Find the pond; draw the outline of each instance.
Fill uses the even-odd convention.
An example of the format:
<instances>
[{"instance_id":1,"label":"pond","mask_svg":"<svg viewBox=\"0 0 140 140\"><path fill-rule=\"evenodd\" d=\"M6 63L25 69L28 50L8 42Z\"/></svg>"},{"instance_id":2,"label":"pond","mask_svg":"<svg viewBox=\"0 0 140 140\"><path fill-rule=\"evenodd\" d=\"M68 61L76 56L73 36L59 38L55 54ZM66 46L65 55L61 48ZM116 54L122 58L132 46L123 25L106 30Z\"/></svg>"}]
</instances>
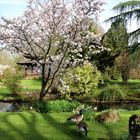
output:
<instances>
[{"instance_id":1,"label":"pond","mask_svg":"<svg viewBox=\"0 0 140 140\"><path fill-rule=\"evenodd\" d=\"M111 104L107 103L93 103L89 104L94 107L92 108L97 108L97 111L101 111L109 109L119 109L134 110L139 110L140 108L140 102L136 102L138 103L123 103L115 104L111 103L113 104L109 103ZM25 104L24 102L20 103L14 103L4 102L0 102L0 112L13 112L17 111L15 112L19 111L19 105L23 105L28 103L26 102Z\"/></svg>"},{"instance_id":2,"label":"pond","mask_svg":"<svg viewBox=\"0 0 140 140\"><path fill-rule=\"evenodd\" d=\"M133 110L139 110L140 108L140 102L135 103L137 102L134 103L133 101L132 103L130 102L128 103L115 103L117 104L113 103L102 103L94 104L93 102L92 106L95 107L97 107L97 110L100 111L106 110L109 109L113 109L111 108L116 109L125 109L130 111Z\"/></svg>"}]
</instances>

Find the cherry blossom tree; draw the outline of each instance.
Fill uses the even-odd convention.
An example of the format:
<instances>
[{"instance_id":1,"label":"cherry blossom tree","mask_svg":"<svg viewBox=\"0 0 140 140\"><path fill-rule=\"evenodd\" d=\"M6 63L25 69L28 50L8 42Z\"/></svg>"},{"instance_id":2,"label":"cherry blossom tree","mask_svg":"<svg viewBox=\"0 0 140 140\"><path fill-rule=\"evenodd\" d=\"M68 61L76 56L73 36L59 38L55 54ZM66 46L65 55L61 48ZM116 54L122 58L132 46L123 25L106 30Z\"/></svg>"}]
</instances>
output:
<instances>
[{"instance_id":1,"label":"cherry blossom tree","mask_svg":"<svg viewBox=\"0 0 140 140\"><path fill-rule=\"evenodd\" d=\"M29 59L34 60L38 62L42 68L42 84L40 94L40 101L42 101L44 97L48 92L55 78L58 74L60 72L69 66L75 66L80 63L88 59L88 55L83 54L83 49L87 48L86 49L88 53L99 53L105 49L100 43L100 38L92 32L89 31L89 29L91 22L89 19L97 18L99 13L102 11L102 6L105 2L101 0L28 0L27 9L22 16L13 19L9 19L3 18L0 27L0 43L6 48L12 51L15 51L21 54L25 57Z\"/></svg>"}]
</instances>

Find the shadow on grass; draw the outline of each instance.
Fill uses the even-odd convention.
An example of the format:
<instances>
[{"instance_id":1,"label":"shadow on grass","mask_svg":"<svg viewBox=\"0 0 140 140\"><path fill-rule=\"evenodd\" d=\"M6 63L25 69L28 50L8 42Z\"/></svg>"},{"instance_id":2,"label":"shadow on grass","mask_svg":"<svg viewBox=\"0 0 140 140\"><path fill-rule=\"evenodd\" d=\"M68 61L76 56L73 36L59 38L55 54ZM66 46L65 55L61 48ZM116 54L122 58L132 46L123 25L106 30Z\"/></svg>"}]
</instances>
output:
<instances>
[{"instance_id":1,"label":"shadow on grass","mask_svg":"<svg viewBox=\"0 0 140 140\"><path fill-rule=\"evenodd\" d=\"M108 139L109 140L114 140L114 136L113 132L109 126L107 124L103 123L96 122L100 127L105 128L107 133ZM106 140L103 138L98 138L98 140Z\"/></svg>"},{"instance_id":2,"label":"shadow on grass","mask_svg":"<svg viewBox=\"0 0 140 140\"><path fill-rule=\"evenodd\" d=\"M76 126L73 126L68 123L59 121L59 119L57 120L53 118L50 114L42 114L30 112L26 113L19 113L10 112L3 114L1 114L0 121L2 121L0 128L0 140L42 140L60 140L61 136L65 138L68 138L74 140L94 140L90 138L89 138L83 134L79 133L77 129L76 131ZM41 119L42 122L40 124L39 119ZM57 138L57 132L60 133ZM53 134L53 129L55 132L54 136ZM48 128L51 127L50 129Z\"/></svg>"},{"instance_id":3,"label":"shadow on grass","mask_svg":"<svg viewBox=\"0 0 140 140\"><path fill-rule=\"evenodd\" d=\"M51 114L43 114L31 112L20 113L15 113L13 112L11 113L7 112L9 113L0 114L1 115L0 118L1 123L0 128L0 140L62 140L60 139L69 140L97 140L90 135L91 133L89 129L89 135L87 136L86 136L83 134L79 133L75 124L71 124L66 121L64 121L64 115L61 120L61 116L57 117ZM114 135L112 130L111 129L107 124L103 123L97 123L98 126L104 128L107 133L108 140L114 140ZM99 133L98 140L104 140L104 138L102 138L102 134Z\"/></svg>"},{"instance_id":4,"label":"shadow on grass","mask_svg":"<svg viewBox=\"0 0 140 140\"><path fill-rule=\"evenodd\" d=\"M92 139L87 136L84 136L86 135L80 133L76 128L77 128L76 124L74 124L67 122L62 122L64 123L55 120L55 119L48 114L47 115L43 115L44 119L51 125L54 127L63 134L68 136L70 138L74 140L94 140ZM60 140L56 138L55 140Z\"/></svg>"},{"instance_id":5,"label":"shadow on grass","mask_svg":"<svg viewBox=\"0 0 140 140\"><path fill-rule=\"evenodd\" d=\"M127 132L121 136L119 136L119 132L118 131L118 136L115 136L115 135L112 130L110 126L109 128L109 125L106 123L95 122L100 126L100 127L105 128L105 129L107 133L108 138L101 138L103 137L96 139L99 140L128 140L128 133ZM117 131L117 130L116 129L116 131Z\"/></svg>"},{"instance_id":6,"label":"shadow on grass","mask_svg":"<svg viewBox=\"0 0 140 140\"><path fill-rule=\"evenodd\" d=\"M31 117L31 119L26 119L28 118L24 116L24 115L20 113L16 113L15 115L18 116L18 117L23 124L24 126L24 128L20 122L15 124L13 122L12 124L11 118L15 119L17 118L14 118L14 113L10 114L8 113L6 114L5 114L3 118L3 122L6 127L7 128L2 129L2 125L1 127L0 136L0 140L31 140L29 139L36 140L46 140L46 138L42 135L40 133L36 128L35 126L36 124L37 119L35 114L34 113L30 113ZM17 121L19 121L18 119Z\"/></svg>"}]
</instances>

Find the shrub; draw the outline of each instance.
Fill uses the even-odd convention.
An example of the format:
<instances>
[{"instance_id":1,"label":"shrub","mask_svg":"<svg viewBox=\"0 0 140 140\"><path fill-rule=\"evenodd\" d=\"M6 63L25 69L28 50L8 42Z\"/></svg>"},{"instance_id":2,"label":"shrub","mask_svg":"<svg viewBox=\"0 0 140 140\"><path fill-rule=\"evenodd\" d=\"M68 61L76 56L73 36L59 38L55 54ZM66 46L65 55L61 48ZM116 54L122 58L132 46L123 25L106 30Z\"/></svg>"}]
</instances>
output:
<instances>
[{"instance_id":1,"label":"shrub","mask_svg":"<svg viewBox=\"0 0 140 140\"><path fill-rule=\"evenodd\" d=\"M4 84L12 93L14 95L20 91L21 90L20 83L21 77L22 79L21 73L20 73L14 69L10 68L9 68L7 69L6 69L4 73L4 77L3 82Z\"/></svg>"},{"instance_id":2,"label":"shrub","mask_svg":"<svg viewBox=\"0 0 140 140\"><path fill-rule=\"evenodd\" d=\"M96 66L94 66L89 63L84 63L84 65L80 67L80 66L77 67L73 69L69 69L67 73L65 73L62 79L62 84L61 95L66 98L70 98L70 93L74 93L74 95L79 96L84 96L84 97L88 95L92 95L97 89L98 84L101 77L101 75L99 71L98 71Z\"/></svg>"},{"instance_id":3,"label":"shrub","mask_svg":"<svg viewBox=\"0 0 140 140\"><path fill-rule=\"evenodd\" d=\"M45 102L36 101L36 103L35 101L33 106L37 112L43 113L47 113L48 111L47 103Z\"/></svg>"},{"instance_id":4,"label":"shrub","mask_svg":"<svg viewBox=\"0 0 140 140\"><path fill-rule=\"evenodd\" d=\"M130 79L140 79L140 68L138 67L139 68L134 68L130 69L130 74L129 72Z\"/></svg>"},{"instance_id":5,"label":"shrub","mask_svg":"<svg viewBox=\"0 0 140 140\"><path fill-rule=\"evenodd\" d=\"M104 87L101 91L98 96L98 99L101 101L119 101L123 99L124 99L124 98L126 94L126 90L120 86L118 85L107 85L107 87Z\"/></svg>"},{"instance_id":6,"label":"shrub","mask_svg":"<svg viewBox=\"0 0 140 140\"><path fill-rule=\"evenodd\" d=\"M120 74L117 67L115 66L111 66L113 67L108 67L106 68L104 73L102 73L103 79L104 81L108 81L112 79L112 80L116 80L120 78Z\"/></svg>"},{"instance_id":7,"label":"shrub","mask_svg":"<svg viewBox=\"0 0 140 140\"><path fill-rule=\"evenodd\" d=\"M80 105L80 103L75 101L71 102L66 100L54 100L56 101L41 102L37 102L34 104L34 108L38 111L37 112L45 113L50 112L70 112L74 109Z\"/></svg>"},{"instance_id":8,"label":"shrub","mask_svg":"<svg viewBox=\"0 0 140 140\"><path fill-rule=\"evenodd\" d=\"M29 103L19 103L21 104L17 104L17 108L21 111L29 111L31 106L33 106Z\"/></svg>"}]
</instances>

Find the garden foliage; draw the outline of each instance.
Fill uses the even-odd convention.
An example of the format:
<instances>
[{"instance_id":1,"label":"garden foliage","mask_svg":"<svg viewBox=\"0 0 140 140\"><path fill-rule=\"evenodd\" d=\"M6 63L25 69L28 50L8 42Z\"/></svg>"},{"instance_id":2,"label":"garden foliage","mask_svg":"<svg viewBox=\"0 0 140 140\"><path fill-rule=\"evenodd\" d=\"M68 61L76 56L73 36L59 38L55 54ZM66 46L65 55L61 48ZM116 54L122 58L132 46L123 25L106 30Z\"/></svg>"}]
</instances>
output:
<instances>
[{"instance_id":1,"label":"garden foliage","mask_svg":"<svg viewBox=\"0 0 140 140\"><path fill-rule=\"evenodd\" d=\"M66 98L70 98L71 93L75 93L73 94L77 96L82 96L93 95L94 93L97 89L98 84L101 77L101 73L97 70L96 66L89 64L91 63L86 62L83 66L79 66L74 68L75 69L69 69L64 75L62 81L62 86L61 95Z\"/></svg>"},{"instance_id":2,"label":"garden foliage","mask_svg":"<svg viewBox=\"0 0 140 140\"><path fill-rule=\"evenodd\" d=\"M105 87L104 87L101 91L98 96L98 99L101 101L119 101L124 99L126 94L126 90L120 86L118 85L109 85Z\"/></svg>"},{"instance_id":3,"label":"garden foliage","mask_svg":"<svg viewBox=\"0 0 140 140\"><path fill-rule=\"evenodd\" d=\"M34 103L34 107L37 111L42 113L53 112L70 112L74 110L74 109L80 105L80 103L75 101L71 102L66 100L54 100L56 101L41 102L36 102Z\"/></svg>"},{"instance_id":4,"label":"garden foliage","mask_svg":"<svg viewBox=\"0 0 140 140\"><path fill-rule=\"evenodd\" d=\"M3 82L6 87L11 91L12 95L14 95L20 91L21 90L20 81L22 77L22 74L18 71L17 71L13 68L9 68L5 70L4 74L4 78Z\"/></svg>"}]
</instances>

